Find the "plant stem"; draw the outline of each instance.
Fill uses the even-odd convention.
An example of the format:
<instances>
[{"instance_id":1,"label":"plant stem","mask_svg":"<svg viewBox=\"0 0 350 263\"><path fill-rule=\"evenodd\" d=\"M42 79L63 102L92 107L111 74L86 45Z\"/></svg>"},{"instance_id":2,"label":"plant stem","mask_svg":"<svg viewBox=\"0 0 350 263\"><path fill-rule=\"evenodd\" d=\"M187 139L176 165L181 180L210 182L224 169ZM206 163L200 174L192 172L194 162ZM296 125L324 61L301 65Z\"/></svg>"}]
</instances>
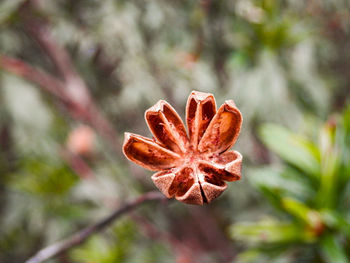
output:
<instances>
[{"instance_id":1,"label":"plant stem","mask_svg":"<svg viewBox=\"0 0 350 263\"><path fill-rule=\"evenodd\" d=\"M152 191L146 193L131 201L126 203L114 211L109 215L96 223L81 230L76 233L65 239L40 250L32 257L24 263L40 263L57 256L68 250L81 244L84 242L93 234L101 231L111 224L122 215L131 211L143 204L150 201L163 200L167 199L161 193Z\"/></svg>"}]
</instances>

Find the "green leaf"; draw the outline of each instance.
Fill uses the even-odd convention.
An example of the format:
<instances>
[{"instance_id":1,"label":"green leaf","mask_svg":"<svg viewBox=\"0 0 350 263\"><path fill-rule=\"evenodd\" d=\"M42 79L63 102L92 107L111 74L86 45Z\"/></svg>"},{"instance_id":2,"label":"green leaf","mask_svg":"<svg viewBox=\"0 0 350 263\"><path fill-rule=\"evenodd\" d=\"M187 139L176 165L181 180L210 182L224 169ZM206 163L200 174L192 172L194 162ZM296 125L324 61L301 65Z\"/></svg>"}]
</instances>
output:
<instances>
[{"instance_id":1,"label":"green leaf","mask_svg":"<svg viewBox=\"0 0 350 263\"><path fill-rule=\"evenodd\" d=\"M320 133L320 139L321 161L321 174L320 181L321 179L317 200L318 207L331 208L336 204L338 195L337 191L339 178L338 174L340 162L339 154L340 156L339 150L335 146L334 141L335 127L327 123L322 129Z\"/></svg>"},{"instance_id":2,"label":"green leaf","mask_svg":"<svg viewBox=\"0 0 350 263\"><path fill-rule=\"evenodd\" d=\"M135 225L130 221L123 220L125 221L118 222L112 229L109 229L109 235L95 235L90 239L83 245L77 248L70 251L70 256L74 261L83 262L115 263L116 262L125 262L127 257L131 252L134 240L137 236L137 230Z\"/></svg>"},{"instance_id":3,"label":"green leaf","mask_svg":"<svg viewBox=\"0 0 350 263\"><path fill-rule=\"evenodd\" d=\"M269 167L262 167L258 169L252 169L249 174L250 174L249 179L252 183L258 187L264 192L269 191L280 197L283 196L289 196L304 200L310 200L314 195L315 191L310 183L306 178L301 176L297 173L295 169L290 168L283 171L277 169L273 169Z\"/></svg>"},{"instance_id":4,"label":"green leaf","mask_svg":"<svg viewBox=\"0 0 350 263\"><path fill-rule=\"evenodd\" d=\"M340 188L344 190L346 186L350 181L350 125L350 103L349 103L343 113L341 119L340 124L337 125L336 130L336 146L340 153L340 165L339 178Z\"/></svg>"},{"instance_id":5,"label":"green leaf","mask_svg":"<svg viewBox=\"0 0 350 263\"><path fill-rule=\"evenodd\" d=\"M327 235L322 238L321 243L321 254L326 263L346 263L350 261L347 258L346 254L340 243L336 238L335 236L331 235Z\"/></svg>"},{"instance_id":6,"label":"green leaf","mask_svg":"<svg viewBox=\"0 0 350 263\"><path fill-rule=\"evenodd\" d=\"M262 126L259 132L262 140L270 149L279 155L282 159L313 177L318 177L320 173L319 152L317 148L313 143L302 137L298 135L292 133L285 128L277 125L271 124L267 124Z\"/></svg>"},{"instance_id":7,"label":"green leaf","mask_svg":"<svg viewBox=\"0 0 350 263\"><path fill-rule=\"evenodd\" d=\"M350 239L350 224L345 215L339 214L338 212L329 210L322 210L321 213L322 219L329 228L335 229L339 231L345 235Z\"/></svg>"},{"instance_id":8,"label":"green leaf","mask_svg":"<svg viewBox=\"0 0 350 263\"><path fill-rule=\"evenodd\" d=\"M290 263L295 262L295 256L292 250L286 250L284 246L269 246L263 245L262 247L250 249L245 250L239 253L232 263Z\"/></svg>"},{"instance_id":9,"label":"green leaf","mask_svg":"<svg viewBox=\"0 0 350 263\"><path fill-rule=\"evenodd\" d=\"M324 224L323 223L322 218L319 212L315 210L308 207L308 206L301 202L291 198L283 198L282 200L282 204L286 212L287 212L295 217L296 219L309 226L311 231L316 235L317 235L322 232L324 228Z\"/></svg>"},{"instance_id":10,"label":"green leaf","mask_svg":"<svg viewBox=\"0 0 350 263\"><path fill-rule=\"evenodd\" d=\"M40 156L33 156L29 157L25 156L26 158L23 157L21 165L21 170L12 175L12 178L10 184L12 188L23 192L27 192L35 195L50 196L51 199L54 196L63 196L77 183L78 179L76 175L72 171L65 163L59 160L54 160Z\"/></svg>"},{"instance_id":11,"label":"green leaf","mask_svg":"<svg viewBox=\"0 0 350 263\"><path fill-rule=\"evenodd\" d=\"M248 263L257 262L258 260L262 261L261 258L263 256L261 252L259 250L253 249L249 249L245 251L238 254L236 259L235 262L244 263Z\"/></svg>"},{"instance_id":12,"label":"green leaf","mask_svg":"<svg viewBox=\"0 0 350 263\"><path fill-rule=\"evenodd\" d=\"M280 243L303 242L313 242L313 235L309 232L304 229L301 225L285 222L277 222L269 220L270 221L262 221L255 223L249 223L245 222L236 224L231 227L231 235L234 239L249 243L257 244L264 243Z\"/></svg>"}]
</instances>

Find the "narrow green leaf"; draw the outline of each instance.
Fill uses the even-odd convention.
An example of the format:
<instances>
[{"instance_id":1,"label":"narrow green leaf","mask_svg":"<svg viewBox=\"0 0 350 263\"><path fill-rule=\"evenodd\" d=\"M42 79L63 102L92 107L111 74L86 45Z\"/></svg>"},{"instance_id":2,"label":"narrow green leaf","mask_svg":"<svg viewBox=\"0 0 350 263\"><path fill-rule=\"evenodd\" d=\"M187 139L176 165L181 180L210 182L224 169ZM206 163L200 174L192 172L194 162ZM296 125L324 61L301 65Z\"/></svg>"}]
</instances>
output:
<instances>
[{"instance_id":1,"label":"narrow green leaf","mask_svg":"<svg viewBox=\"0 0 350 263\"><path fill-rule=\"evenodd\" d=\"M250 243L256 244L263 243L280 243L303 242L313 242L313 235L307 231L300 225L286 222L261 221L256 223L249 223L245 222L236 224L231 227L231 235L234 239L245 242Z\"/></svg>"},{"instance_id":2,"label":"narrow green leaf","mask_svg":"<svg viewBox=\"0 0 350 263\"><path fill-rule=\"evenodd\" d=\"M320 133L321 167L321 178L320 187L318 192L317 203L319 208L332 208L336 204L338 195L337 191L339 178L338 174L340 162L339 154L339 150L334 146L334 140L335 128L331 125L326 124L322 129Z\"/></svg>"},{"instance_id":3,"label":"narrow green leaf","mask_svg":"<svg viewBox=\"0 0 350 263\"><path fill-rule=\"evenodd\" d=\"M283 198L281 202L286 212L287 212L292 215L298 220L307 225L310 227L310 231L316 235L317 235L323 232L324 228L324 223L323 223L321 214L317 211L308 207L308 206L301 202L291 198Z\"/></svg>"},{"instance_id":4,"label":"narrow green leaf","mask_svg":"<svg viewBox=\"0 0 350 263\"><path fill-rule=\"evenodd\" d=\"M322 238L321 243L321 254L326 263L346 263L350 261L347 258L346 254L340 243L336 238L335 236L331 235L327 235Z\"/></svg>"},{"instance_id":5,"label":"narrow green leaf","mask_svg":"<svg viewBox=\"0 0 350 263\"><path fill-rule=\"evenodd\" d=\"M323 210L321 213L322 219L329 228L335 229L339 231L349 238L350 240L350 224L345 215L340 214L335 211L327 210Z\"/></svg>"},{"instance_id":6,"label":"narrow green leaf","mask_svg":"<svg viewBox=\"0 0 350 263\"><path fill-rule=\"evenodd\" d=\"M307 178L301 176L293 169L286 169L282 171L268 167L262 167L258 169L253 169L249 171L249 179L252 184L258 187L263 191L267 190L274 193L279 196L289 196L304 200L310 199L315 195L315 190L307 179Z\"/></svg>"},{"instance_id":7,"label":"narrow green leaf","mask_svg":"<svg viewBox=\"0 0 350 263\"><path fill-rule=\"evenodd\" d=\"M279 155L282 159L303 171L304 171L309 175L314 177L318 177L320 172L319 153L318 149L313 143L302 137L298 135L292 133L285 128L272 124L268 124L262 126L260 130L260 136L263 142L273 151Z\"/></svg>"}]
</instances>

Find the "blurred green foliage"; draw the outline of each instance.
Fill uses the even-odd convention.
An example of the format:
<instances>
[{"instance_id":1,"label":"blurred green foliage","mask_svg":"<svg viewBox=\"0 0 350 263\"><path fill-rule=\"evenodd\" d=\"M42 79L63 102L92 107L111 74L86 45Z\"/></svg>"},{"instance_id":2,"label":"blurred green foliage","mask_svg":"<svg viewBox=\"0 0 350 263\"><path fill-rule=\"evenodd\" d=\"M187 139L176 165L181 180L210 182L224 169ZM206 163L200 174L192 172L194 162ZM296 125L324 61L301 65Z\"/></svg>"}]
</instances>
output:
<instances>
[{"instance_id":1,"label":"blurred green foliage","mask_svg":"<svg viewBox=\"0 0 350 263\"><path fill-rule=\"evenodd\" d=\"M347 199L350 193L349 173L350 169L350 105L342 114L334 115L319 129L318 140L312 140L292 132L278 125L266 124L259 130L262 141L286 163L277 169L271 167L257 168L250 176L250 180L270 202L277 211L274 215L257 222L244 222L233 225L231 229L232 238L249 244L253 247L241 254L239 262L258 262L260 255L257 251L262 251L264 256L271 255L271 262L279 262L279 257L287 255L288 251L292 251L289 262L300 262L308 257L308 262L348 262L350 258L349 249L350 240L349 205Z\"/></svg>"},{"instance_id":2,"label":"blurred green foliage","mask_svg":"<svg viewBox=\"0 0 350 263\"><path fill-rule=\"evenodd\" d=\"M98 262L102 263L117 262L160 262L159 259L164 257L164 262L169 262L165 258L170 257L164 244L148 243L139 236L139 231L136 225L131 222L123 221L118 223L116 227L114 227L105 234L105 239L98 236L93 237L89 242L82 247L73 251L71 257L78 262ZM138 240L144 242L142 246L136 249L135 248L134 243Z\"/></svg>"},{"instance_id":3,"label":"blurred green foliage","mask_svg":"<svg viewBox=\"0 0 350 263\"><path fill-rule=\"evenodd\" d=\"M0 54L17 58L57 78L62 77L55 63L30 28L31 19L37 22L33 30L42 29L66 50L78 75L83 79L94 102L112 126L116 143L122 143L125 130L149 136L143 117L144 111L161 99L167 99L183 117L187 97L192 89L213 93L220 105L225 99L234 99L244 117L244 125L236 149L244 155L243 179L230 184L225 193L212 204L199 208L174 202L167 205L151 204L114 224L105 232L95 235L85 244L51 261L56 263L175 262L345 262L349 261L350 241L349 213L350 137L350 109L344 109L350 94L350 2L345 0L314 0L310 1L280 0L195 1L126 0L1 0L0 5ZM127 200L155 188L150 179L151 174L129 163L103 134L89 127L93 134L86 144L88 151L84 152L70 145L70 139L85 123L74 118L62 102L37 85L10 74L1 68L0 73L0 263L22 263L41 248L53 243L98 220ZM34 11L24 6L29 2L39 3L40 9ZM77 152L73 159L66 153L73 149Z\"/></svg>"}]
</instances>

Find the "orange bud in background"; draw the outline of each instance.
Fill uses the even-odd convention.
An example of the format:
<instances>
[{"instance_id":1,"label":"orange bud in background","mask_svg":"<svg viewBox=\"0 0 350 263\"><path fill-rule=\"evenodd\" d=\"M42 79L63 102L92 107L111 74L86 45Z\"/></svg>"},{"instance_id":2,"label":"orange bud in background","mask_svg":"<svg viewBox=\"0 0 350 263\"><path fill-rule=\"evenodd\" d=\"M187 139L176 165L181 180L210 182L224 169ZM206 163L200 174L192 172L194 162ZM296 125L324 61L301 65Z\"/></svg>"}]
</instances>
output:
<instances>
[{"instance_id":1,"label":"orange bud in background","mask_svg":"<svg viewBox=\"0 0 350 263\"><path fill-rule=\"evenodd\" d=\"M92 153L94 149L95 133L89 126L85 125L80 125L76 127L69 133L66 145L67 145L68 150L72 153L78 155L88 156Z\"/></svg>"}]
</instances>

